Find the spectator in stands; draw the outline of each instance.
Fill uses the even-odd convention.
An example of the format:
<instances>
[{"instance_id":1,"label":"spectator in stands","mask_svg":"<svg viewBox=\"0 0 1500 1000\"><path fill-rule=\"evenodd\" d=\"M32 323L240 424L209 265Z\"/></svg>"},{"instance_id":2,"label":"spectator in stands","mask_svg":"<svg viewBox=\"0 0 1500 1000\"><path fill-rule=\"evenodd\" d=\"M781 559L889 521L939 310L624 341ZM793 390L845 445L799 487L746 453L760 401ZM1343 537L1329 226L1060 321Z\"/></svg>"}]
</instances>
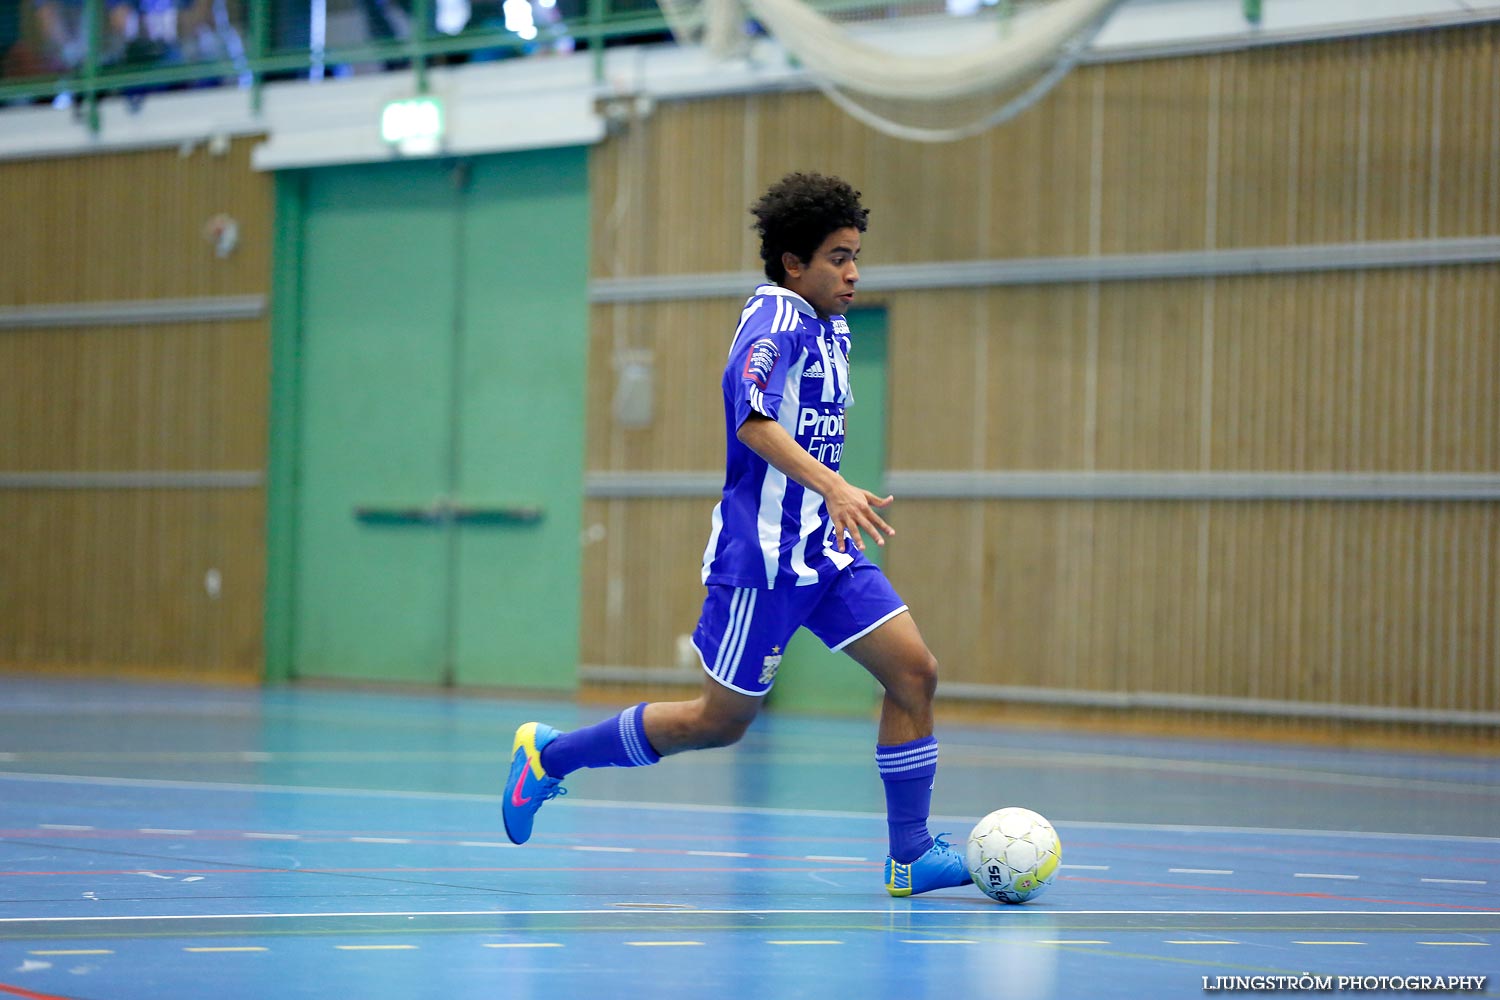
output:
<instances>
[{"instance_id":1,"label":"spectator in stands","mask_svg":"<svg viewBox=\"0 0 1500 1000\"><path fill-rule=\"evenodd\" d=\"M83 65L88 49L88 27L86 22L84 0L35 0L34 7L42 42L42 61L49 72L58 74L75 72ZM139 21L138 11L133 0L103 0L105 22L98 64L106 65L120 60L128 43L137 34Z\"/></svg>"}]
</instances>

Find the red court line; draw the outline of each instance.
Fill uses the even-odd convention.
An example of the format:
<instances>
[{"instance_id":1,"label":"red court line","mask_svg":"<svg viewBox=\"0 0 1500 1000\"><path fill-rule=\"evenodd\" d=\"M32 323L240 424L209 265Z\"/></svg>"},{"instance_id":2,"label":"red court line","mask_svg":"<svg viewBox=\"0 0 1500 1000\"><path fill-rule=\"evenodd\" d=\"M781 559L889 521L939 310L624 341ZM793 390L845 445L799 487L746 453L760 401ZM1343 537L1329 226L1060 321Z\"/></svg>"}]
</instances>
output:
<instances>
[{"instance_id":1,"label":"red court line","mask_svg":"<svg viewBox=\"0 0 1500 1000\"><path fill-rule=\"evenodd\" d=\"M46 994L32 991L16 986L0 983L0 993L7 993L31 1000L69 1000L69 998L51 994Z\"/></svg>"},{"instance_id":2,"label":"red court line","mask_svg":"<svg viewBox=\"0 0 1500 1000\"><path fill-rule=\"evenodd\" d=\"M652 869L632 868L591 869L562 866L549 868L476 866L412 867L331 867L327 866L290 868L239 863L204 869L166 869L144 865L127 869L103 869L46 871L28 870L0 870L0 877L134 875L144 874L175 875L242 874L246 873L273 874L376 872L461 872L561 870L760 871L832 871L881 866L883 862L859 860L833 861L840 868L816 867L776 869L741 865L733 867L692 867ZM810 862L806 857L746 853L735 860L743 861ZM681 856L685 852L680 849L635 848L629 852L638 855L656 855ZM817 858L813 863L828 864L833 859ZM551 850L571 850L568 845L559 845ZM410 845L369 845L374 846L414 846ZM591 850L578 853L596 853Z\"/></svg>"},{"instance_id":3,"label":"red court line","mask_svg":"<svg viewBox=\"0 0 1500 1000\"><path fill-rule=\"evenodd\" d=\"M1075 851L1086 848L1099 851L1117 850L1180 854L1204 853L1212 854L1262 855L1276 857L1311 856L1355 857L1420 861L1476 863L1485 864L1500 864L1500 857L1489 858L1475 857L1445 857L1394 851L1360 851L1326 848L1242 845L1114 843L1095 840L1081 841L1069 838L1066 846Z\"/></svg>"},{"instance_id":4,"label":"red court line","mask_svg":"<svg viewBox=\"0 0 1500 1000\"><path fill-rule=\"evenodd\" d=\"M466 840L505 838L503 830L450 832L376 830L318 831L278 828L249 830L195 830L189 834L147 833L136 830L53 830L28 828L17 830L0 830L0 839L120 839L233 840L248 839L246 833L280 833L296 835L303 843L339 842L353 836L401 837L420 843L455 846ZM785 842L828 842L886 844L885 837L813 836L784 836L701 833L651 833L570 831L556 832L556 836L573 840L590 840L597 839L701 842L714 841Z\"/></svg>"},{"instance_id":5,"label":"red court line","mask_svg":"<svg viewBox=\"0 0 1500 1000\"><path fill-rule=\"evenodd\" d=\"M1295 892L1259 889L1121 880L1080 876L1063 875L1059 878L1074 881L1151 888L1183 889L1219 893L1267 895L1282 897L1345 901L1419 907L1437 907L1447 909L1493 912L1494 907L1444 903L1408 901L1340 895L1316 892Z\"/></svg>"},{"instance_id":6,"label":"red court line","mask_svg":"<svg viewBox=\"0 0 1500 1000\"><path fill-rule=\"evenodd\" d=\"M159 869L143 869L92 871L56 871L0 872L0 876L115 876L138 875L143 873L180 875L256 874L260 875L383 874L562 872L657 872L680 873L843 872L880 868L883 863L871 862L846 862L835 867L783 866L692 867L688 866L652 867L619 865L615 866L414 867L268 868L223 868L191 870Z\"/></svg>"}]
</instances>

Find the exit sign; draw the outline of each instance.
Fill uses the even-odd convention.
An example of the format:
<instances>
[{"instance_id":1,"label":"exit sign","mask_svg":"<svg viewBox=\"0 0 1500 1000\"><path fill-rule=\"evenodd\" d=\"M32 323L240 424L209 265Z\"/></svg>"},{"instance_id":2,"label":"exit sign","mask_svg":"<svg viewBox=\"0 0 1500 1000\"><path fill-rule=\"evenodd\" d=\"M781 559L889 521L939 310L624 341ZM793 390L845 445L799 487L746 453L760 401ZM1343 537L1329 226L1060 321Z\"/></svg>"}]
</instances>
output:
<instances>
[{"instance_id":1,"label":"exit sign","mask_svg":"<svg viewBox=\"0 0 1500 1000\"><path fill-rule=\"evenodd\" d=\"M441 102L434 97L421 97L391 102L384 107L381 117L381 134L383 140L404 155L429 155L439 150L444 131L444 118Z\"/></svg>"}]
</instances>

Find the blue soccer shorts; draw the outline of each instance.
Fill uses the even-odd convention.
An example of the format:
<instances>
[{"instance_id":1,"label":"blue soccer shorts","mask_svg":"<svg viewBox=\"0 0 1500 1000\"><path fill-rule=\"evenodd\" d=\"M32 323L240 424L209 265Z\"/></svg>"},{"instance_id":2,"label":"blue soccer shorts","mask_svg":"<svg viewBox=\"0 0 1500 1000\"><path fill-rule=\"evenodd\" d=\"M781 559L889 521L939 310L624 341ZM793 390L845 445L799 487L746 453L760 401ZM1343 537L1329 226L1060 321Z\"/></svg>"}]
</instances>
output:
<instances>
[{"instance_id":1,"label":"blue soccer shorts","mask_svg":"<svg viewBox=\"0 0 1500 1000\"><path fill-rule=\"evenodd\" d=\"M692 640L707 673L724 686L752 697L765 695L772 687L786 644L799 627L805 626L831 650L840 650L906 610L906 606L878 566L861 558L834 576L813 585L765 589L710 585Z\"/></svg>"}]
</instances>

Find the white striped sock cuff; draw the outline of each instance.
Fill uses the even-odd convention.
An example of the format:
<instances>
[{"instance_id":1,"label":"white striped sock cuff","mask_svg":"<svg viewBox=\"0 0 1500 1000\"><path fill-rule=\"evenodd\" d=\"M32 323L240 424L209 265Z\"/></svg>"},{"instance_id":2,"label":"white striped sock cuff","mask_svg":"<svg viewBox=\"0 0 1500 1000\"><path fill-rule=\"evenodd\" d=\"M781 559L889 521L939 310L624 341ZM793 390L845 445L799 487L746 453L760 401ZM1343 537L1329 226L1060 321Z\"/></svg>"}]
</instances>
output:
<instances>
[{"instance_id":1,"label":"white striped sock cuff","mask_svg":"<svg viewBox=\"0 0 1500 1000\"><path fill-rule=\"evenodd\" d=\"M620 713L620 733L627 754L634 766L646 766L656 763L660 758L651 749L640 724L643 713L642 706L637 706Z\"/></svg>"},{"instance_id":2,"label":"white striped sock cuff","mask_svg":"<svg viewBox=\"0 0 1500 1000\"><path fill-rule=\"evenodd\" d=\"M876 764L881 775L891 775L920 770L935 770L940 749L935 738L930 739L915 746L907 744L896 747L876 747Z\"/></svg>"},{"instance_id":3,"label":"white striped sock cuff","mask_svg":"<svg viewBox=\"0 0 1500 1000\"><path fill-rule=\"evenodd\" d=\"M883 776L901 774L921 771L930 772L935 770L939 758L934 754L928 758L898 765L878 765L878 771Z\"/></svg>"}]
</instances>

